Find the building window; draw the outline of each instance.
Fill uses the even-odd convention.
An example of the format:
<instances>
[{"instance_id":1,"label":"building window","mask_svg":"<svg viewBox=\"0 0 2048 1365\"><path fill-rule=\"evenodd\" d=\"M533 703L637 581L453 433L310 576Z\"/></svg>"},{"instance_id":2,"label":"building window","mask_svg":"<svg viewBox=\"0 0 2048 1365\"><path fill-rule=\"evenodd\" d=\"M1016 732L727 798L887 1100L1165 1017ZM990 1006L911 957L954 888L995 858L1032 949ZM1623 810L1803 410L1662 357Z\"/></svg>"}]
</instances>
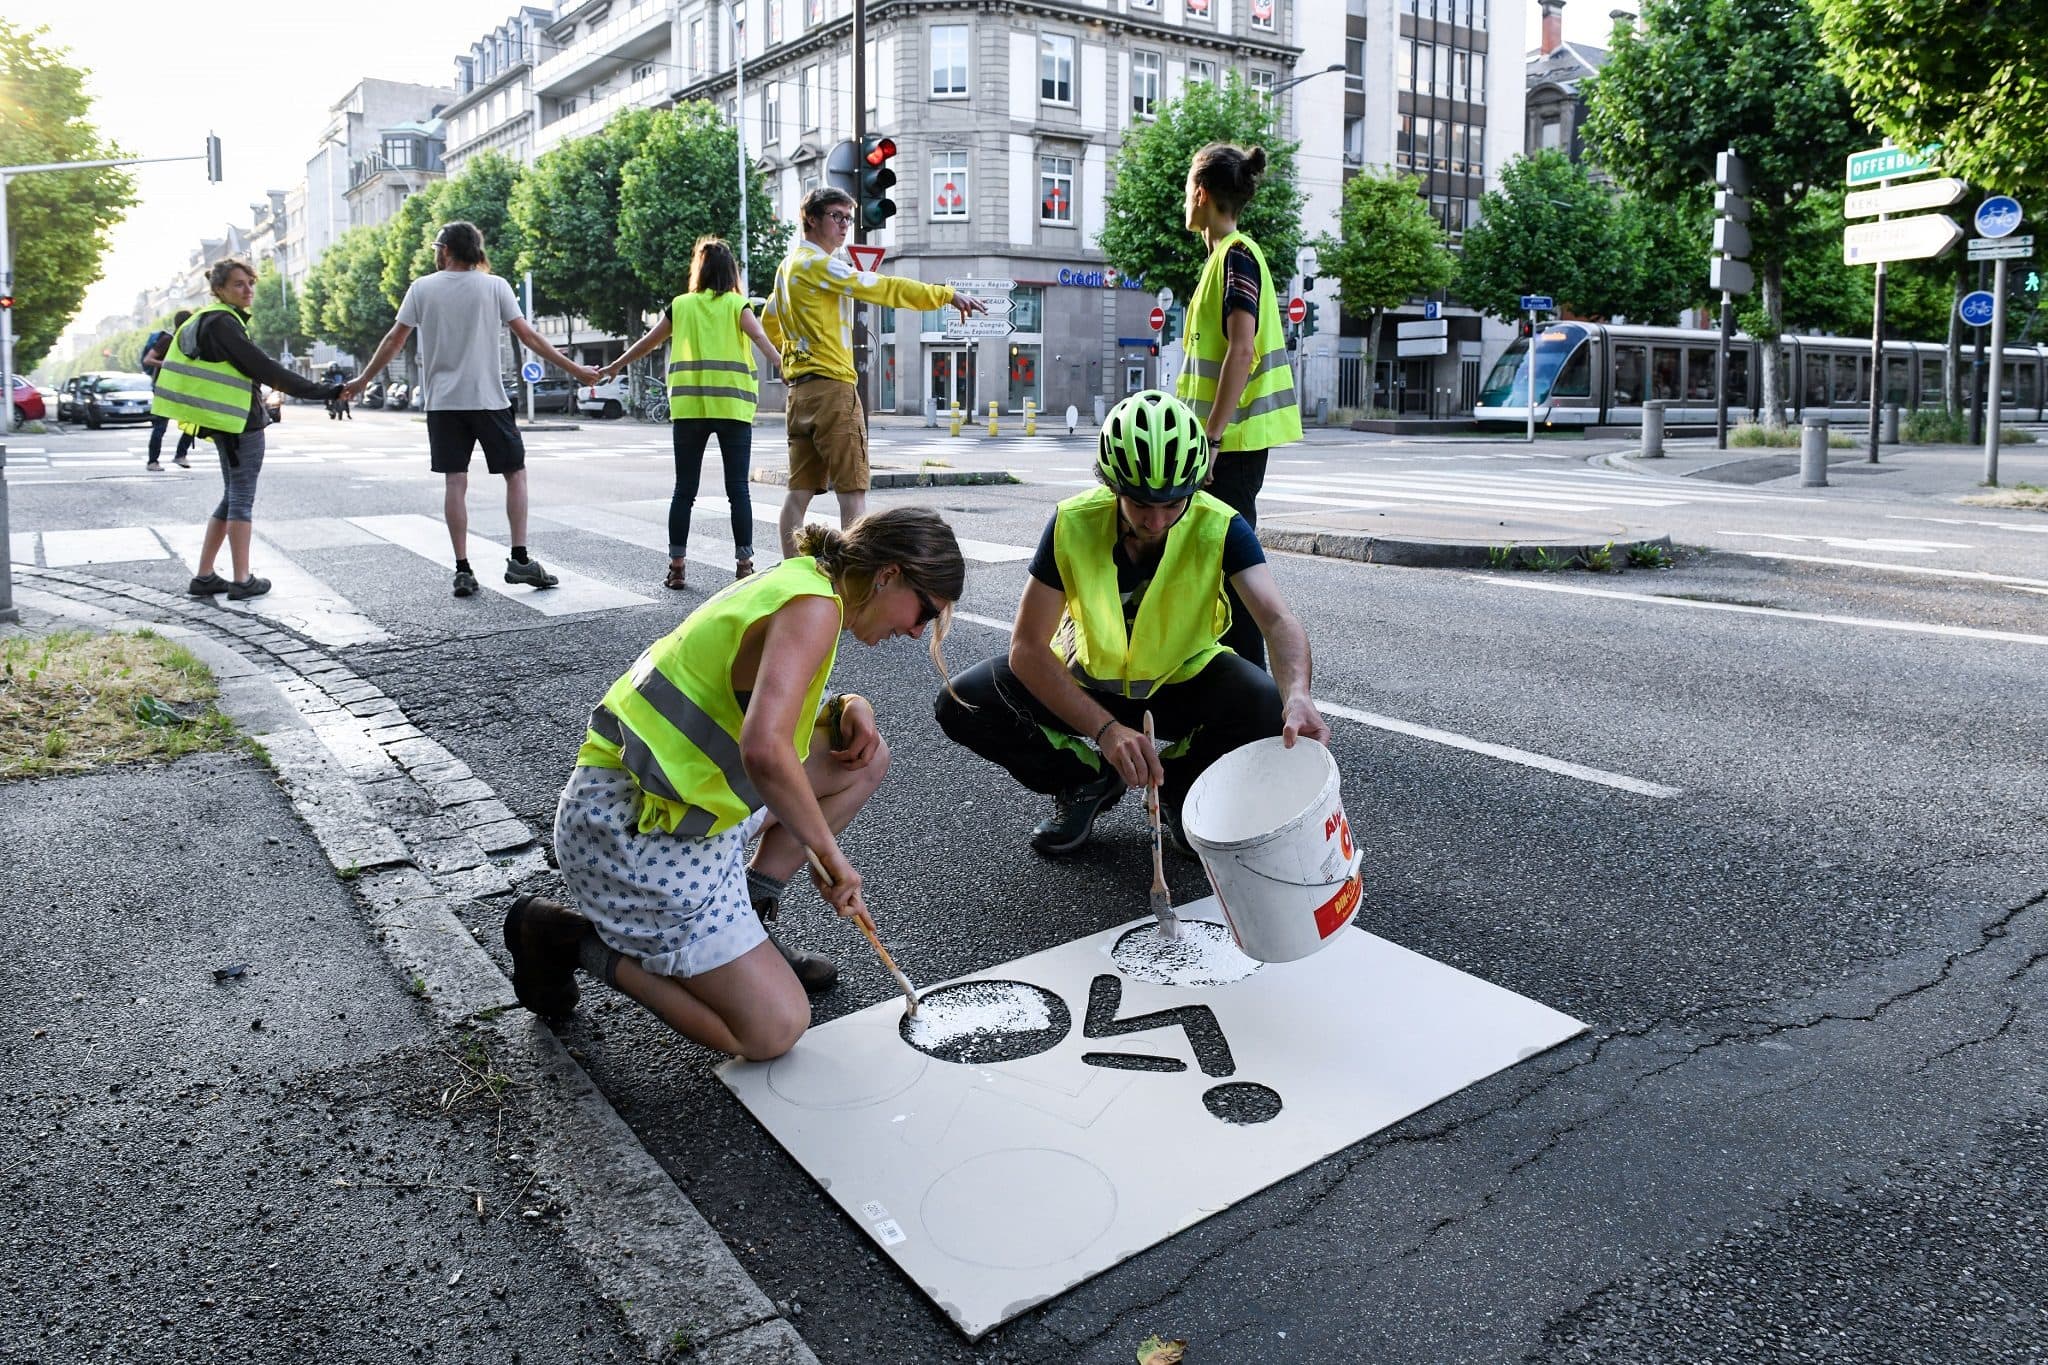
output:
<instances>
[{"instance_id":1,"label":"building window","mask_svg":"<svg viewBox=\"0 0 2048 1365\"><path fill-rule=\"evenodd\" d=\"M1041 345L1029 343L1014 343L1009 348L1009 358L1007 394L1009 410L1020 412L1027 398L1036 404L1040 398L1040 369Z\"/></svg>"},{"instance_id":2,"label":"building window","mask_svg":"<svg viewBox=\"0 0 2048 1365\"><path fill-rule=\"evenodd\" d=\"M761 137L765 146L779 146L781 139L781 122L779 92L781 82L770 81L765 84L763 103L763 113Z\"/></svg>"},{"instance_id":3,"label":"building window","mask_svg":"<svg viewBox=\"0 0 2048 1365\"><path fill-rule=\"evenodd\" d=\"M1039 333L1043 331L1043 303L1044 291L1042 287L1019 285L1012 291L1010 319L1013 333Z\"/></svg>"},{"instance_id":4,"label":"building window","mask_svg":"<svg viewBox=\"0 0 2048 1365\"><path fill-rule=\"evenodd\" d=\"M962 96L968 94L969 27L964 25L935 25L931 30L931 94L935 96Z\"/></svg>"},{"instance_id":5,"label":"building window","mask_svg":"<svg viewBox=\"0 0 2048 1365\"><path fill-rule=\"evenodd\" d=\"M1358 167L1364 164L1364 137L1365 125L1362 117L1350 118L1345 121L1343 144L1343 160L1346 167Z\"/></svg>"},{"instance_id":6,"label":"building window","mask_svg":"<svg viewBox=\"0 0 2048 1365\"><path fill-rule=\"evenodd\" d=\"M1363 38L1351 37L1346 39L1345 84L1347 91L1362 92L1365 86L1366 44Z\"/></svg>"},{"instance_id":7,"label":"building window","mask_svg":"<svg viewBox=\"0 0 2048 1365\"><path fill-rule=\"evenodd\" d=\"M806 28L813 28L824 22L826 15L826 9L825 0L803 0Z\"/></svg>"},{"instance_id":8,"label":"building window","mask_svg":"<svg viewBox=\"0 0 2048 1365\"><path fill-rule=\"evenodd\" d=\"M1060 104L1072 104L1075 40L1070 36L1041 33L1040 54L1041 101Z\"/></svg>"},{"instance_id":9,"label":"building window","mask_svg":"<svg viewBox=\"0 0 2048 1365\"><path fill-rule=\"evenodd\" d=\"M1132 10L1145 11L1156 11L1158 7L1158 0L1129 0L1129 5Z\"/></svg>"},{"instance_id":10,"label":"building window","mask_svg":"<svg viewBox=\"0 0 2048 1365\"><path fill-rule=\"evenodd\" d=\"M1250 9L1250 27L1256 31L1273 32L1276 27L1276 16L1277 0L1251 0Z\"/></svg>"},{"instance_id":11,"label":"building window","mask_svg":"<svg viewBox=\"0 0 2048 1365\"><path fill-rule=\"evenodd\" d=\"M568 97L559 101L559 114L565 116L575 113L578 107L578 101L576 97Z\"/></svg>"},{"instance_id":12,"label":"building window","mask_svg":"<svg viewBox=\"0 0 2048 1365\"><path fill-rule=\"evenodd\" d=\"M691 20L688 29L688 49L691 75L702 75L707 67L706 39L704 22L701 18Z\"/></svg>"},{"instance_id":13,"label":"building window","mask_svg":"<svg viewBox=\"0 0 2048 1365\"><path fill-rule=\"evenodd\" d=\"M1277 98L1277 72L1273 69L1254 67L1250 70L1249 87L1260 95L1270 106Z\"/></svg>"},{"instance_id":14,"label":"building window","mask_svg":"<svg viewBox=\"0 0 2048 1365\"><path fill-rule=\"evenodd\" d=\"M651 78L656 70L653 62L644 62L635 66L632 71L631 80L636 83Z\"/></svg>"},{"instance_id":15,"label":"building window","mask_svg":"<svg viewBox=\"0 0 2048 1365\"><path fill-rule=\"evenodd\" d=\"M1216 82L1216 68L1213 60L1201 59L1191 59L1188 64L1187 73L1187 80L1192 83L1208 84L1213 86Z\"/></svg>"},{"instance_id":16,"label":"building window","mask_svg":"<svg viewBox=\"0 0 2048 1365\"><path fill-rule=\"evenodd\" d=\"M1047 155L1040 158L1040 181L1041 223L1069 226L1073 225L1073 158Z\"/></svg>"},{"instance_id":17,"label":"building window","mask_svg":"<svg viewBox=\"0 0 2048 1365\"><path fill-rule=\"evenodd\" d=\"M1161 96L1163 58L1160 53L1140 51L1131 55L1131 111L1134 117L1149 119L1153 117Z\"/></svg>"},{"instance_id":18,"label":"building window","mask_svg":"<svg viewBox=\"0 0 2048 1365\"><path fill-rule=\"evenodd\" d=\"M819 95L819 65L810 63L799 70L799 112L802 131L807 133L819 129L820 100Z\"/></svg>"},{"instance_id":19,"label":"building window","mask_svg":"<svg viewBox=\"0 0 2048 1365\"><path fill-rule=\"evenodd\" d=\"M1540 149L1559 149L1562 145L1562 130L1560 117L1547 117L1542 120L1540 129L1539 142Z\"/></svg>"},{"instance_id":20,"label":"building window","mask_svg":"<svg viewBox=\"0 0 2048 1365\"><path fill-rule=\"evenodd\" d=\"M1212 22L1213 16L1212 0L1184 0L1184 12L1188 19L1205 23Z\"/></svg>"},{"instance_id":21,"label":"building window","mask_svg":"<svg viewBox=\"0 0 2048 1365\"><path fill-rule=\"evenodd\" d=\"M766 34L767 44L772 47L784 40L783 16L783 0L764 0L766 12Z\"/></svg>"},{"instance_id":22,"label":"building window","mask_svg":"<svg viewBox=\"0 0 2048 1365\"><path fill-rule=\"evenodd\" d=\"M967 150L933 152L931 162L931 217L935 220L965 220L969 215L969 167Z\"/></svg>"},{"instance_id":23,"label":"building window","mask_svg":"<svg viewBox=\"0 0 2048 1365\"><path fill-rule=\"evenodd\" d=\"M415 164L413 142L409 138L386 139L384 146L385 159L395 168L412 168Z\"/></svg>"}]
</instances>

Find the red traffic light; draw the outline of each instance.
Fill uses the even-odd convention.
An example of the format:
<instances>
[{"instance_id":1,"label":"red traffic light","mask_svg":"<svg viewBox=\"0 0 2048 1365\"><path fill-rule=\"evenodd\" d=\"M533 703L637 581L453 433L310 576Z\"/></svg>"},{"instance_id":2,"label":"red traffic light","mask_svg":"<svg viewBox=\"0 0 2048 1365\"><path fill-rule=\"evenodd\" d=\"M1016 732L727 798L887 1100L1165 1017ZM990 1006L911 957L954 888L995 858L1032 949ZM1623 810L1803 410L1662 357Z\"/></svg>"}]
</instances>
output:
<instances>
[{"instance_id":1,"label":"red traffic light","mask_svg":"<svg viewBox=\"0 0 2048 1365\"><path fill-rule=\"evenodd\" d=\"M0 309L12 309L15 305L14 297L10 294L0 295Z\"/></svg>"},{"instance_id":2,"label":"red traffic light","mask_svg":"<svg viewBox=\"0 0 2048 1365\"><path fill-rule=\"evenodd\" d=\"M864 158L867 164L874 167L880 167L897 154L897 145L891 137L868 138L868 148Z\"/></svg>"}]
</instances>

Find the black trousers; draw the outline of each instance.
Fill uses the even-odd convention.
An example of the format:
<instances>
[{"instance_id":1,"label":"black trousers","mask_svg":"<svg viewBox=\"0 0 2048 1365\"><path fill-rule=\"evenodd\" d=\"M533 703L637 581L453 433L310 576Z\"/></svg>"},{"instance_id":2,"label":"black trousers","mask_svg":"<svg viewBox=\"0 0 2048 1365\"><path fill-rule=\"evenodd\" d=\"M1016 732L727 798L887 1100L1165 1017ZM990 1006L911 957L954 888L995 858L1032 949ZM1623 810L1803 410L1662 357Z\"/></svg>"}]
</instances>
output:
<instances>
[{"instance_id":1,"label":"black trousers","mask_svg":"<svg viewBox=\"0 0 2048 1365\"><path fill-rule=\"evenodd\" d=\"M672 447L675 469L675 481L669 516L670 558L682 558L687 545L693 504L700 485L703 459L708 441L714 434L718 440L737 559L752 558L752 511L749 487L752 423L736 420L687 418L672 420Z\"/></svg>"},{"instance_id":2,"label":"black trousers","mask_svg":"<svg viewBox=\"0 0 2048 1365\"><path fill-rule=\"evenodd\" d=\"M151 416L151 434L148 444L148 463L157 463L160 459L162 446L170 421L167 417ZM181 429L175 452L175 458L185 458L195 444L195 437Z\"/></svg>"},{"instance_id":3,"label":"black trousers","mask_svg":"<svg viewBox=\"0 0 2048 1365\"><path fill-rule=\"evenodd\" d=\"M1256 499L1266 475L1269 451L1259 450L1222 453L1215 456L1215 471L1207 491L1237 512L1256 530L1257 524ZM1220 641L1259 669L1266 669L1266 654L1262 632L1234 589L1226 581L1226 593L1232 613L1232 624Z\"/></svg>"},{"instance_id":4,"label":"black trousers","mask_svg":"<svg viewBox=\"0 0 2048 1365\"><path fill-rule=\"evenodd\" d=\"M1158 738L1171 742L1164 758L1163 800L1177 810L1197 777L1220 757L1244 744L1281 733L1281 698L1270 676L1242 659L1227 653L1217 655L1199 674L1183 682L1161 686L1143 701L1099 691L1089 693L1123 724L1141 730L1144 711L1151 709ZM1031 791L1051 795L1093 780L1107 771L1087 743L1030 692L1010 667L1004 655L978 664L954 680L954 695L941 690L934 708L939 725L951 739L1001 767ZM1057 743L1046 731L1069 738Z\"/></svg>"}]
</instances>

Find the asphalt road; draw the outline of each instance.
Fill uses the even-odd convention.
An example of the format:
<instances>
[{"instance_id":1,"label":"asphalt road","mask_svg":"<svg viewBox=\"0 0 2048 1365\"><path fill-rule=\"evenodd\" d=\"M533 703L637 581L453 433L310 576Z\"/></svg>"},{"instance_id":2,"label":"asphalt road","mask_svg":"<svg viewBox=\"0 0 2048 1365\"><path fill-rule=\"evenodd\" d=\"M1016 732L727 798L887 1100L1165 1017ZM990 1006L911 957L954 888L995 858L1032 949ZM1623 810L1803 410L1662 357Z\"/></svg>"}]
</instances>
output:
<instances>
[{"instance_id":1,"label":"asphalt road","mask_svg":"<svg viewBox=\"0 0 2048 1365\"><path fill-rule=\"evenodd\" d=\"M2039 960L2048 955L2039 704L2048 642L2048 519L1883 491L1911 469L1820 494L1687 480L1667 505L1618 513L1694 547L1673 569L1597 576L1406 570L1278 555L1275 571L1315 645L1317 696L1359 711L1677 790L1656 797L1349 719L1332 721L1347 811L1368 858L1366 929L1589 1021L1589 1033L1314 1166L968 1344L726 1095L708 1055L598 990L564 1033L606 1093L825 1360L1114 1362L1152 1332L1190 1339L1202 1361L2030 1359L2044 1355ZM641 649L724 579L731 547L720 508L699 509L689 592L660 588L664 432L620 424L532 437L536 555L639 602L546 617L517 597L449 598L448 563L345 528L344 518L439 513L417 420L367 412L347 426L292 408L265 473L258 528L284 557L387 636L340 652L543 830L591 704ZM920 982L978 971L1144 913L1146 856L1139 802L1120 804L1079 857L1048 864L1024 846L1041 804L942 738L928 721L936 681L918 645L843 649L837 681L874 699L897 758L890 780L846 839L893 951ZM218 487L209 474L142 475L136 432L21 439L43 451L9 461L17 555L35 532L198 523ZM1025 577L1022 561L1055 501L1087 477L1084 441L933 452L930 432L889 430L876 457L1022 468L1027 484L875 495L934 503L989 553L970 567L966 612L1006 620ZM1560 478L1599 475L1594 444L1434 444L1349 440L1298 447L1276 478L1511 501ZM784 916L800 940L848 963L821 1019L883 999L893 989L858 941L801 892ZM185 572L159 551L92 570L175 588ZM963 620L947 646L957 668L1002 648L1002 631ZM1851 564L1746 557L1757 534L1820 539L1760 542ZM572 507L639 517L654 541L636 544ZM478 477L474 532L502 540L505 525ZM1177 900L1206 892L1193 864L1169 864ZM2008 477L2041 479L2025 450L2007 452ZM780 455L765 428L756 462Z\"/></svg>"}]
</instances>

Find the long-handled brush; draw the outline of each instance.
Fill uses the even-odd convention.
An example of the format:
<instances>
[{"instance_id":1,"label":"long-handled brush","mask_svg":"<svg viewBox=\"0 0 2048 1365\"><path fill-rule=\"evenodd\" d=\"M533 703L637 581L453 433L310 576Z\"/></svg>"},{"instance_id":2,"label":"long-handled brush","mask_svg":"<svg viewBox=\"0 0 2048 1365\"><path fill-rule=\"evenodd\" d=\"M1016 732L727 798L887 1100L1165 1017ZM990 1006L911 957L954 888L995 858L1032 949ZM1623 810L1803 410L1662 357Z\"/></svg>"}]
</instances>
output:
<instances>
[{"instance_id":1,"label":"long-handled brush","mask_svg":"<svg viewBox=\"0 0 2048 1365\"><path fill-rule=\"evenodd\" d=\"M882 963L895 979L907 998L906 1017L915 1017L917 1010L917 994L910 980L897 966L873 929L863 921L856 919L856 923L876 951ZM815 852L806 847L805 854L810 866L821 882L828 887L837 884Z\"/></svg>"},{"instance_id":2,"label":"long-handled brush","mask_svg":"<svg viewBox=\"0 0 2048 1365\"><path fill-rule=\"evenodd\" d=\"M1158 920L1160 935L1171 940L1179 937L1180 924L1172 906L1163 871L1163 839L1160 791L1156 784L1147 784L1146 807L1151 824L1152 859L1153 875L1149 896L1151 911ZM1152 715L1148 708L1143 717L1143 732L1148 748L1154 744L1154 728Z\"/></svg>"}]
</instances>

